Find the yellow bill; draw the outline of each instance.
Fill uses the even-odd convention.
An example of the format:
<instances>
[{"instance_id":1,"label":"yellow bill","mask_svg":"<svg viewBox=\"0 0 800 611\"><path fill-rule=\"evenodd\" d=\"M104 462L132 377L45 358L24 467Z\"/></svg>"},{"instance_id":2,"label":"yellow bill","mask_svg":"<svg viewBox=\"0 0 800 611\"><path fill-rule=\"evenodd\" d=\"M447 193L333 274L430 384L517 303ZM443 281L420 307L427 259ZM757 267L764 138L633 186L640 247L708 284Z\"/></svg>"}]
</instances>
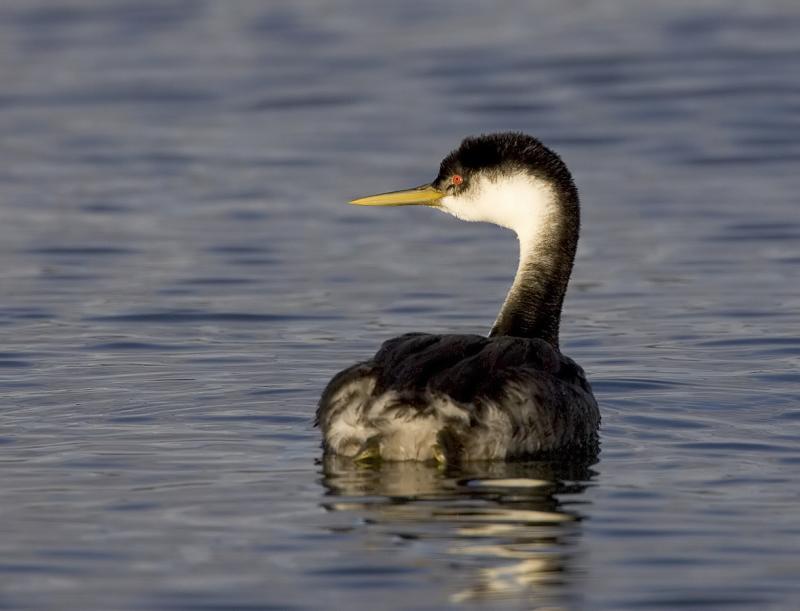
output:
<instances>
[{"instance_id":1,"label":"yellow bill","mask_svg":"<svg viewBox=\"0 0 800 611\"><path fill-rule=\"evenodd\" d=\"M366 206L393 206L416 205L425 205L432 206L437 204L438 200L445 196L445 193L429 185L426 185L412 189L384 193L351 200L350 204Z\"/></svg>"}]
</instances>

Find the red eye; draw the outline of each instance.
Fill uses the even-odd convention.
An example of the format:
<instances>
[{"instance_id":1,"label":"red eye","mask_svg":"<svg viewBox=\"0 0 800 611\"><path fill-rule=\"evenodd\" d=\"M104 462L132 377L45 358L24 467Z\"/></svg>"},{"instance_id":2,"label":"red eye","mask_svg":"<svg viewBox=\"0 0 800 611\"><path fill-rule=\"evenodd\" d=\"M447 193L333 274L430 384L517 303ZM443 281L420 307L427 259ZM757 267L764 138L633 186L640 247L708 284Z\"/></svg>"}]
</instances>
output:
<instances>
[{"instance_id":1,"label":"red eye","mask_svg":"<svg viewBox=\"0 0 800 611\"><path fill-rule=\"evenodd\" d=\"M463 183L463 177L457 174L452 176L451 181L453 185L459 185Z\"/></svg>"}]
</instances>

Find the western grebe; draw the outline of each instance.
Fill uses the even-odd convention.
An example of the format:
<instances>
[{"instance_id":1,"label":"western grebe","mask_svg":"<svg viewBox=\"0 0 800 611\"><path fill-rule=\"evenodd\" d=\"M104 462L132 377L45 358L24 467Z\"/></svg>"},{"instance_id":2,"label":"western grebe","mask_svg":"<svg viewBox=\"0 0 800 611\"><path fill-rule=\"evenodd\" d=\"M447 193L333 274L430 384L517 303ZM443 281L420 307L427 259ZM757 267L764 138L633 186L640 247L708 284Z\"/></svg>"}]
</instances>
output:
<instances>
[{"instance_id":1,"label":"western grebe","mask_svg":"<svg viewBox=\"0 0 800 611\"><path fill-rule=\"evenodd\" d=\"M559 351L559 327L562 305L574 259L579 231L579 199L571 174L559 156L532 137L519 133L502 133L467 138L442 161L437 179L421 187L355 199L349 203L367 206L429 205L463 220L489 222L516 231L520 245L519 264L514 281L488 337L476 335L439 335L411 333L386 341L372 359L343 370L330 381L320 400L315 419L322 431L324 452L362 460L371 459L451 462L594 453L598 446L599 409L582 369Z\"/></svg>"}]
</instances>

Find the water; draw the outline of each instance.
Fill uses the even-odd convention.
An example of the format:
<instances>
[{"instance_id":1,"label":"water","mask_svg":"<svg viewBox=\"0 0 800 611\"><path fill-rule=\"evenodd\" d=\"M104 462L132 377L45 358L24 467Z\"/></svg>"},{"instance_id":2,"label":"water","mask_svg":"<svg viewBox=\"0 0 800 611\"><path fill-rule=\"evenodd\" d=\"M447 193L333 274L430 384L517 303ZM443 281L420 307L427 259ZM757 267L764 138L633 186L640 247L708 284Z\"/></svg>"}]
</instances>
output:
<instances>
[{"instance_id":1,"label":"water","mask_svg":"<svg viewBox=\"0 0 800 611\"><path fill-rule=\"evenodd\" d=\"M461 3L95 1L6 0L0 8L0 402L0 607L14 609L625 608L796 608L800 603L800 295L800 217L797 210L800 150L800 10L796 2L637 2ZM372 353L383 339L407 331L486 332L510 282L516 255L512 237L498 228L460 223L426 209L368 210L343 205L352 196L418 184L434 176L439 159L466 134L507 129L527 130L559 150L575 173L584 202L583 235L562 325L564 347L589 373L603 412L602 455L593 465L510 464L442 471L414 464L369 470L321 462L311 418L320 392L332 373Z\"/></svg>"}]
</instances>

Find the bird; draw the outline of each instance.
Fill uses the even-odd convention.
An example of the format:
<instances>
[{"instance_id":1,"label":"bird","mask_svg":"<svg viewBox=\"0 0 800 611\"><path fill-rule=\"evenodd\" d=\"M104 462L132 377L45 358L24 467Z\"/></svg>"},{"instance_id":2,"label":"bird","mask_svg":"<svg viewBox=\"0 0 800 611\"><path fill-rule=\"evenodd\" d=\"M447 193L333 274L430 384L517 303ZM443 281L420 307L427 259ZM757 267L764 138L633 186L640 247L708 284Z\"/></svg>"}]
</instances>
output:
<instances>
[{"instance_id":1,"label":"bird","mask_svg":"<svg viewBox=\"0 0 800 611\"><path fill-rule=\"evenodd\" d=\"M582 367L560 352L559 331L562 306L576 252L580 223L579 195L571 174L563 160L536 138L516 131L467 137L442 160L436 179L419 187L358 198L349 203L361 206L428 206L465 221L492 223L516 232L521 252L515 278L488 335L408 333L384 342L373 358L348 367L333 377L320 396L314 424L321 429L323 453L358 461L431 461L443 465L492 460L546 459L597 454L599 447L600 410Z\"/></svg>"}]
</instances>

